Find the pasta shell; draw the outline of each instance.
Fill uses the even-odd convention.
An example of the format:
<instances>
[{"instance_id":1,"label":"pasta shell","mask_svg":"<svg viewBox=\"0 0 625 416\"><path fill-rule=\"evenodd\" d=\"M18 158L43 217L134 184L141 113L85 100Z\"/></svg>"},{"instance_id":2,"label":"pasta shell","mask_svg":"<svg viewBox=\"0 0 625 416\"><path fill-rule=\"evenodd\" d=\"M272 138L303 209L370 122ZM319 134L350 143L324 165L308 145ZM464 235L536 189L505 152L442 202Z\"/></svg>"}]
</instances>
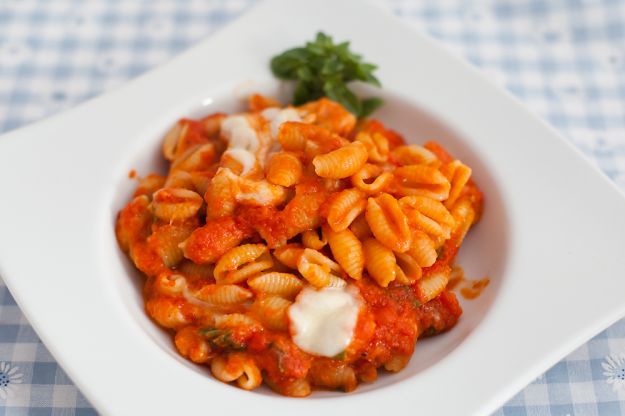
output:
<instances>
[{"instance_id":1,"label":"pasta shell","mask_svg":"<svg viewBox=\"0 0 625 416\"><path fill-rule=\"evenodd\" d=\"M333 231L329 226L324 229L324 234L327 238L334 258L350 277L357 280L361 279L365 261L362 244L358 238L348 229L337 232Z\"/></svg>"},{"instance_id":2,"label":"pasta shell","mask_svg":"<svg viewBox=\"0 0 625 416\"><path fill-rule=\"evenodd\" d=\"M371 230L366 220L365 215L361 214L353 221L349 228L354 234L358 239L362 240L367 237L370 237L372 234Z\"/></svg>"},{"instance_id":3,"label":"pasta shell","mask_svg":"<svg viewBox=\"0 0 625 416\"><path fill-rule=\"evenodd\" d=\"M245 314L239 313L230 313L232 314L219 315L215 316L214 321L215 327L219 329L231 329L235 328L246 327L253 328L260 327L260 323L253 318Z\"/></svg>"},{"instance_id":4,"label":"pasta shell","mask_svg":"<svg viewBox=\"0 0 625 416\"><path fill-rule=\"evenodd\" d=\"M193 216L198 212L204 200L196 193L187 189L169 188L164 188L154 193L152 204L152 209L156 217L164 221L170 221L183 220Z\"/></svg>"},{"instance_id":5,"label":"pasta shell","mask_svg":"<svg viewBox=\"0 0 625 416\"><path fill-rule=\"evenodd\" d=\"M453 240L458 247L461 244L469 229L475 220L476 216L476 213L473 205L468 198L466 199L463 198L456 202L456 203L452 209L452 214L455 220L455 228L453 234Z\"/></svg>"},{"instance_id":6,"label":"pasta shell","mask_svg":"<svg viewBox=\"0 0 625 416\"><path fill-rule=\"evenodd\" d=\"M416 284L417 296L422 303L426 303L438 296L446 287L449 281L449 277L450 273L448 268L433 273L420 279Z\"/></svg>"},{"instance_id":7,"label":"pasta shell","mask_svg":"<svg viewBox=\"0 0 625 416\"><path fill-rule=\"evenodd\" d=\"M409 361L410 361L411 355L400 355L396 354L398 355L393 355L391 359L384 364L384 368L388 371L393 372L398 372L405 368Z\"/></svg>"},{"instance_id":8,"label":"pasta shell","mask_svg":"<svg viewBox=\"0 0 625 416\"><path fill-rule=\"evenodd\" d=\"M195 191L195 187L193 183L191 175L187 172L181 170L179 171L175 171L169 174L165 182L164 187L169 188L181 188L190 190Z\"/></svg>"},{"instance_id":9,"label":"pasta shell","mask_svg":"<svg viewBox=\"0 0 625 416\"><path fill-rule=\"evenodd\" d=\"M303 245L307 248L310 248L316 250L320 250L328 243L325 237L321 238L316 230L308 230L303 232L301 237Z\"/></svg>"},{"instance_id":10,"label":"pasta shell","mask_svg":"<svg viewBox=\"0 0 625 416\"><path fill-rule=\"evenodd\" d=\"M146 300L145 307L146 311L151 318L164 328L176 329L190 324L189 319L181 312L182 301L169 296L153 296Z\"/></svg>"},{"instance_id":11,"label":"pasta shell","mask_svg":"<svg viewBox=\"0 0 625 416\"><path fill-rule=\"evenodd\" d=\"M422 196L409 196L400 199L399 204L402 209L406 214L410 223L426 233L434 237L440 237L444 239L448 239L455 224L455 221L452 215L442 203L431 198Z\"/></svg>"},{"instance_id":12,"label":"pasta shell","mask_svg":"<svg viewBox=\"0 0 625 416\"><path fill-rule=\"evenodd\" d=\"M232 284L211 284L203 286L199 291L194 293L194 297L204 302L217 306L229 307L243 304L245 302L253 297L253 293L250 291L240 286Z\"/></svg>"},{"instance_id":13,"label":"pasta shell","mask_svg":"<svg viewBox=\"0 0 625 416\"><path fill-rule=\"evenodd\" d=\"M441 163L433 152L419 145L403 145L395 148L392 152L392 157L395 162L401 166L414 165L430 165L436 167Z\"/></svg>"},{"instance_id":14,"label":"pasta shell","mask_svg":"<svg viewBox=\"0 0 625 416\"><path fill-rule=\"evenodd\" d=\"M176 152L180 138L186 135L189 125L181 122L177 122L166 134L163 141L162 150L164 156L168 161L173 161L176 154Z\"/></svg>"},{"instance_id":15,"label":"pasta shell","mask_svg":"<svg viewBox=\"0 0 625 416\"><path fill-rule=\"evenodd\" d=\"M242 353L232 353L225 357L215 357L211 362L211 373L219 380L228 383L236 380L238 386L246 390L252 390L259 386L262 382L262 376L259 368L251 358Z\"/></svg>"},{"instance_id":16,"label":"pasta shell","mask_svg":"<svg viewBox=\"0 0 625 416\"><path fill-rule=\"evenodd\" d=\"M310 376L311 380L314 385L331 389L341 389L345 391L351 391L355 389L358 383L354 369L347 364L343 363L338 364L329 360L315 360L312 365L310 371Z\"/></svg>"},{"instance_id":17,"label":"pasta shell","mask_svg":"<svg viewBox=\"0 0 625 416\"><path fill-rule=\"evenodd\" d=\"M318 100L306 104L300 107L303 112L315 115L314 123L319 126L330 131L343 136L347 136L354 128L356 124L356 117L338 103L324 97Z\"/></svg>"},{"instance_id":18,"label":"pasta shell","mask_svg":"<svg viewBox=\"0 0 625 416\"><path fill-rule=\"evenodd\" d=\"M214 143L205 143L188 148L187 150L180 155L176 157L171 166L171 171L180 170L189 172L201 170L206 170L215 162L216 156L216 151Z\"/></svg>"},{"instance_id":19,"label":"pasta shell","mask_svg":"<svg viewBox=\"0 0 625 416\"><path fill-rule=\"evenodd\" d=\"M174 343L179 353L183 356L188 358L195 363L202 364L210 360L211 356L212 356L210 348L207 342L198 332L198 328L193 326L187 326L177 332L174 339Z\"/></svg>"},{"instance_id":20,"label":"pasta shell","mask_svg":"<svg viewBox=\"0 0 625 416\"><path fill-rule=\"evenodd\" d=\"M188 260L184 260L177 266L177 271L187 277L193 280L206 279L213 279L213 275L214 265L210 264L206 264L200 265Z\"/></svg>"},{"instance_id":21,"label":"pasta shell","mask_svg":"<svg viewBox=\"0 0 625 416\"><path fill-rule=\"evenodd\" d=\"M365 195L362 191L355 189L346 189L331 197L327 209L328 213L327 218L327 222L334 231L341 231L347 229L357 216L364 211L367 203Z\"/></svg>"},{"instance_id":22,"label":"pasta shell","mask_svg":"<svg viewBox=\"0 0 625 416\"><path fill-rule=\"evenodd\" d=\"M393 179L393 174L389 172L383 172L380 166L370 164L366 164L357 172L351 176L351 182L353 186L370 195L382 192L390 185ZM370 183L365 181L372 180Z\"/></svg>"},{"instance_id":23,"label":"pasta shell","mask_svg":"<svg viewBox=\"0 0 625 416\"><path fill-rule=\"evenodd\" d=\"M291 299L300 292L304 285L302 281L294 275L289 273L270 272L268 273L264 273L252 278L247 281L248 286L257 292L280 296L284 298Z\"/></svg>"},{"instance_id":24,"label":"pasta shell","mask_svg":"<svg viewBox=\"0 0 625 416\"><path fill-rule=\"evenodd\" d=\"M330 275L330 280L327 286L325 287L329 287L342 288L347 286L347 282L343 279L334 275Z\"/></svg>"},{"instance_id":25,"label":"pasta shell","mask_svg":"<svg viewBox=\"0 0 625 416\"><path fill-rule=\"evenodd\" d=\"M389 152L389 144L388 139L381 134L376 132L372 133L366 132L359 132L355 140L361 142L366 146L368 153L368 160L378 163L383 163L388 160Z\"/></svg>"},{"instance_id":26,"label":"pasta shell","mask_svg":"<svg viewBox=\"0 0 625 416\"><path fill-rule=\"evenodd\" d=\"M247 280L247 278L271 267L273 263L269 257L259 260L262 254L267 253L267 247L262 244L244 244L230 250L221 257L216 264L214 271L214 276L218 284L237 283Z\"/></svg>"},{"instance_id":27,"label":"pasta shell","mask_svg":"<svg viewBox=\"0 0 625 416\"><path fill-rule=\"evenodd\" d=\"M417 261L408 254L406 253L395 253L397 265L396 273L398 282L407 285L411 285L417 280L421 278L422 274L422 270Z\"/></svg>"},{"instance_id":28,"label":"pasta shell","mask_svg":"<svg viewBox=\"0 0 625 416\"><path fill-rule=\"evenodd\" d=\"M449 181L451 183L451 187L448 198L445 202L445 207L450 208L454 205L468 181L471 175L472 171L470 168L458 160L456 160L441 167L441 171Z\"/></svg>"},{"instance_id":29,"label":"pasta shell","mask_svg":"<svg viewBox=\"0 0 625 416\"><path fill-rule=\"evenodd\" d=\"M162 273L154 279L154 287L160 292L167 295L177 295L182 293L187 286L186 280L183 276L175 274L166 273Z\"/></svg>"},{"instance_id":30,"label":"pasta shell","mask_svg":"<svg viewBox=\"0 0 625 416\"><path fill-rule=\"evenodd\" d=\"M286 330L288 327L288 322L287 311L292 302L278 296L268 295L257 299L251 307L251 313L259 319L263 325L274 330Z\"/></svg>"},{"instance_id":31,"label":"pasta shell","mask_svg":"<svg viewBox=\"0 0 625 416\"><path fill-rule=\"evenodd\" d=\"M398 252L404 252L409 249L411 241L411 232L408 223L408 219L401 209L396 199L388 194L381 194L380 196L368 199L365 215L366 220L374 236L383 244L392 250Z\"/></svg>"},{"instance_id":32,"label":"pasta shell","mask_svg":"<svg viewBox=\"0 0 625 416\"><path fill-rule=\"evenodd\" d=\"M426 196L441 201L445 200L449 195L451 185L446 177L435 167L423 165L411 165L399 167L394 171L395 181L393 185L395 193L402 196L415 195Z\"/></svg>"},{"instance_id":33,"label":"pasta shell","mask_svg":"<svg viewBox=\"0 0 625 416\"><path fill-rule=\"evenodd\" d=\"M192 232L197 227L197 223L193 222L177 222L170 224L166 224L155 227L153 233L149 239L153 242L153 246L165 265L170 268L175 266L183 260L183 253L179 246L180 243L187 239Z\"/></svg>"},{"instance_id":34,"label":"pasta shell","mask_svg":"<svg viewBox=\"0 0 625 416\"><path fill-rule=\"evenodd\" d=\"M396 278L396 261L392 250L391 250L374 238L370 238L363 241L363 248L365 259L365 266L369 274L380 286L385 287Z\"/></svg>"},{"instance_id":35,"label":"pasta shell","mask_svg":"<svg viewBox=\"0 0 625 416\"><path fill-rule=\"evenodd\" d=\"M197 171L195 172L191 172L190 175L191 181L195 190L201 195L204 196L209 186L214 175L214 172L204 171Z\"/></svg>"},{"instance_id":36,"label":"pasta shell","mask_svg":"<svg viewBox=\"0 0 625 416\"><path fill-rule=\"evenodd\" d=\"M292 269L297 269L297 264L300 257L304 251L304 247L298 244L288 244L274 250L273 254L276 259L286 266Z\"/></svg>"},{"instance_id":37,"label":"pasta shell","mask_svg":"<svg viewBox=\"0 0 625 416\"><path fill-rule=\"evenodd\" d=\"M339 265L319 252L311 249L304 249L304 251L299 258L297 265L298 270L305 279L315 287L324 287L329 285L331 281L331 271L337 272L341 270Z\"/></svg>"},{"instance_id":38,"label":"pasta shell","mask_svg":"<svg viewBox=\"0 0 625 416\"><path fill-rule=\"evenodd\" d=\"M434 243L423 231L416 230L413 234L412 242L410 248L407 253L416 260L417 264L422 267L428 267L434 264L437 258L436 248Z\"/></svg>"},{"instance_id":39,"label":"pasta shell","mask_svg":"<svg viewBox=\"0 0 625 416\"><path fill-rule=\"evenodd\" d=\"M328 178L334 178L339 179L348 177L358 172L366 162L368 155L366 148L361 142L353 142L349 144L333 151L322 155L318 155L314 157L313 162L316 174L321 177Z\"/></svg>"},{"instance_id":40,"label":"pasta shell","mask_svg":"<svg viewBox=\"0 0 625 416\"><path fill-rule=\"evenodd\" d=\"M160 175L155 174L151 174L139 180L139 184L133 196L136 197L141 195L145 195L149 198L151 198L154 192L163 187L165 183L166 178Z\"/></svg>"},{"instance_id":41,"label":"pasta shell","mask_svg":"<svg viewBox=\"0 0 625 416\"><path fill-rule=\"evenodd\" d=\"M266 177L270 183L286 187L289 187L298 184L303 174L303 167L301 162L297 156L289 152L279 152L272 157L268 163Z\"/></svg>"},{"instance_id":42,"label":"pasta shell","mask_svg":"<svg viewBox=\"0 0 625 416\"><path fill-rule=\"evenodd\" d=\"M152 215L149 209L149 198L145 195L141 195L136 197L122 209L118 216L116 224L116 234L117 240L122 250L128 253L132 245L137 241L146 239L150 232L150 226L152 222Z\"/></svg>"},{"instance_id":43,"label":"pasta shell","mask_svg":"<svg viewBox=\"0 0 625 416\"><path fill-rule=\"evenodd\" d=\"M213 219L229 215L233 213L236 206L235 193L236 192L233 185L231 172L227 169L219 169L211 181L207 188L204 198L207 204L206 214L207 218L207 221Z\"/></svg>"}]
</instances>

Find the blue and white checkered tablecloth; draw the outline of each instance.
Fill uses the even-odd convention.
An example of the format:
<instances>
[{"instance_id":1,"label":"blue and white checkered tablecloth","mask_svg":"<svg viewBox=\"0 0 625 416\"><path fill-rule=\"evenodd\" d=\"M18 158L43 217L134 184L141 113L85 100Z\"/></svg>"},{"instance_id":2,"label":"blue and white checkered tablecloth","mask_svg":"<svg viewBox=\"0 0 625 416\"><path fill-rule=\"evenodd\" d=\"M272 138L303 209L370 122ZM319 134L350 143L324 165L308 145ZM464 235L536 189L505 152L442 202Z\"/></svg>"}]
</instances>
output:
<instances>
[{"instance_id":1,"label":"blue and white checkered tablecloth","mask_svg":"<svg viewBox=\"0 0 625 416\"><path fill-rule=\"evenodd\" d=\"M546 119L625 191L625 0L384 0L383 4L404 20L441 41L445 45L477 66L494 81L517 96L541 117ZM253 5L255 0L140 0L118 1L96 0L0 0L0 132L7 131L67 108L124 82L153 67L210 34ZM496 415L616 416L625 414L625 320L621 320L569 355L511 399ZM0 279L0 415L84 415L96 413L50 355L21 313Z\"/></svg>"}]
</instances>

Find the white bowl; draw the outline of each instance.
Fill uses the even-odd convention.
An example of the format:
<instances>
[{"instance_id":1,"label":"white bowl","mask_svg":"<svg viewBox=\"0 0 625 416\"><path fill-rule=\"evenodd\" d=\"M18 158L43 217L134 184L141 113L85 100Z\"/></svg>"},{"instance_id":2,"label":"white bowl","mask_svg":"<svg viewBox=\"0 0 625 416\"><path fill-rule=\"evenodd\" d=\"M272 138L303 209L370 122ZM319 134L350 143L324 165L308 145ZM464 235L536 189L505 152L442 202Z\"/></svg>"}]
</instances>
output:
<instances>
[{"instance_id":1,"label":"white bowl","mask_svg":"<svg viewBox=\"0 0 625 416\"><path fill-rule=\"evenodd\" d=\"M514 98L490 84L475 71L373 5L356 1L290 2L286 0L268 0L230 26L164 66L115 91L55 117L3 136L0 141L0 271L16 300L48 348L97 409L106 414L198 414L218 410L262 415L340 413L378 414L412 408L424 414L484 414L492 411L525 384L588 338L625 314L625 280L617 278L625 267L625 199L609 181L551 129L524 109ZM419 342L409 367L398 374L386 376L349 394L319 392L306 399L283 398L263 389L251 393L217 382L201 367L191 364L176 354L169 336L146 317L140 293L141 279L117 247L113 230L116 213L127 201L135 184L127 176L132 168L143 174L162 167L158 150L162 134L178 117L236 110L246 92L284 93L268 72L269 57L311 38L321 29L341 40L350 39L354 49L379 65L383 91L365 89L364 93L384 96L387 105L375 115L413 141L438 140L474 169L474 177L486 196L485 217L471 233L461 251L459 262L471 278L490 277L492 283L478 300L463 302L465 312L458 326L446 334Z\"/></svg>"}]
</instances>

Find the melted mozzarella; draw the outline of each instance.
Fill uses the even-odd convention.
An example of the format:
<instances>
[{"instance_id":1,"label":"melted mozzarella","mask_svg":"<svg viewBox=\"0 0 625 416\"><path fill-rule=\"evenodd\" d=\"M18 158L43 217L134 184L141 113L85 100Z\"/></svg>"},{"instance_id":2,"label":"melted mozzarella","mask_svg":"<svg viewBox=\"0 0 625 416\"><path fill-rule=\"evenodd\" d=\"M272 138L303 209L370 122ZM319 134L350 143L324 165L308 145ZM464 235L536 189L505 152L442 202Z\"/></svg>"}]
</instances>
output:
<instances>
[{"instance_id":1,"label":"melted mozzarella","mask_svg":"<svg viewBox=\"0 0 625 416\"><path fill-rule=\"evenodd\" d=\"M224 154L227 154L241 164L243 169L241 175L244 175L251 170L254 166L256 162L256 158L254 154L247 150L239 148L234 148L226 151Z\"/></svg>"},{"instance_id":2,"label":"melted mozzarella","mask_svg":"<svg viewBox=\"0 0 625 416\"><path fill-rule=\"evenodd\" d=\"M213 306L213 305L196 298L191 291L188 286L188 284L184 276L180 275L173 275L169 278L174 284L166 289L173 294L182 294L185 299L189 302L197 306L205 307L209 307Z\"/></svg>"},{"instance_id":3,"label":"melted mozzarella","mask_svg":"<svg viewBox=\"0 0 625 416\"><path fill-rule=\"evenodd\" d=\"M296 121L300 122L301 118L299 114L295 109L291 108L282 109L276 108L267 108L261 112L261 116L270 122L271 132L273 137L277 137L280 126L285 122L290 121Z\"/></svg>"},{"instance_id":4,"label":"melted mozzarella","mask_svg":"<svg viewBox=\"0 0 625 416\"><path fill-rule=\"evenodd\" d=\"M328 357L333 357L342 352L351 342L358 317L360 306L360 301L355 288L339 288L329 287L317 290L307 286L299 295L288 311L291 324L290 329L293 340L297 346L308 353Z\"/></svg>"},{"instance_id":5,"label":"melted mozzarella","mask_svg":"<svg viewBox=\"0 0 625 416\"><path fill-rule=\"evenodd\" d=\"M245 116L239 115L226 117L221 123L221 130L224 136L228 139L229 145L229 149L239 148L249 151L253 153L257 151L259 147L259 140L256 131L251 126Z\"/></svg>"},{"instance_id":6,"label":"melted mozzarella","mask_svg":"<svg viewBox=\"0 0 625 416\"><path fill-rule=\"evenodd\" d=\"M220 175L228 180L237 202L243 202L252 205L262 206L265 205L276 204L284 200L286 196L284 188L271 184L265 180L252 180L238 176L232 172L229 168L219 168L215 176Z\"/></svg>"},{"instance_id":7,"label":"melted mozzarella","mask_svg":"<svg viewBox=\"0 0 625 416\"><path fill-rule=\"evenodd\" d=\"M266 182L259 181L252 189L246 191L244 190L240 190L241 192L236 195L236 200L240 202L243 201L247 201L252 205L258 205L262 206L271 204L279 198L268 185Z\"/></svg>"}]
</instances>

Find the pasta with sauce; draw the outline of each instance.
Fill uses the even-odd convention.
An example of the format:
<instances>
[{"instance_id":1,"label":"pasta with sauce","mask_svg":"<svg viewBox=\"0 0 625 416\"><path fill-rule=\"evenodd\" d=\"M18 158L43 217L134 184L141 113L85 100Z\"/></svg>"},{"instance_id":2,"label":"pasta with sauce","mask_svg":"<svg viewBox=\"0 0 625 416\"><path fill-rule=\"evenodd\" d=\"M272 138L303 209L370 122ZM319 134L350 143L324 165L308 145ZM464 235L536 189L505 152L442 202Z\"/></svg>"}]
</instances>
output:
<instances>
[{"instance_id":1,"label":"pasta with sauce","mask_svg":"<svg viewBox=\"0 0 625 416\"><path fill-rule=\"evenodd\" d=\"M182 119L165 135L162 151L171 168L166 176L151 174L140 180L133 199L119 212L115 228L119 246L145 276L145 310L155 322L172 333L177 352L193 362L208 367L216 379L250 390L264 383L283 395L304 397L316 388L354 390L360 382L374 382L380 369L396 373L407 365L418 338L446 331L455 325L463 311L448 285L454 259L467 232L480 217L483 196L471 178L471 169L435 143L405 145L402 137L376 120L358 120L342 106L325 98L297 107L281 108L276 100L255 94L250 99L248 112L232 115L214 114L198 120Z\"/></svg>"}]
</instances>

